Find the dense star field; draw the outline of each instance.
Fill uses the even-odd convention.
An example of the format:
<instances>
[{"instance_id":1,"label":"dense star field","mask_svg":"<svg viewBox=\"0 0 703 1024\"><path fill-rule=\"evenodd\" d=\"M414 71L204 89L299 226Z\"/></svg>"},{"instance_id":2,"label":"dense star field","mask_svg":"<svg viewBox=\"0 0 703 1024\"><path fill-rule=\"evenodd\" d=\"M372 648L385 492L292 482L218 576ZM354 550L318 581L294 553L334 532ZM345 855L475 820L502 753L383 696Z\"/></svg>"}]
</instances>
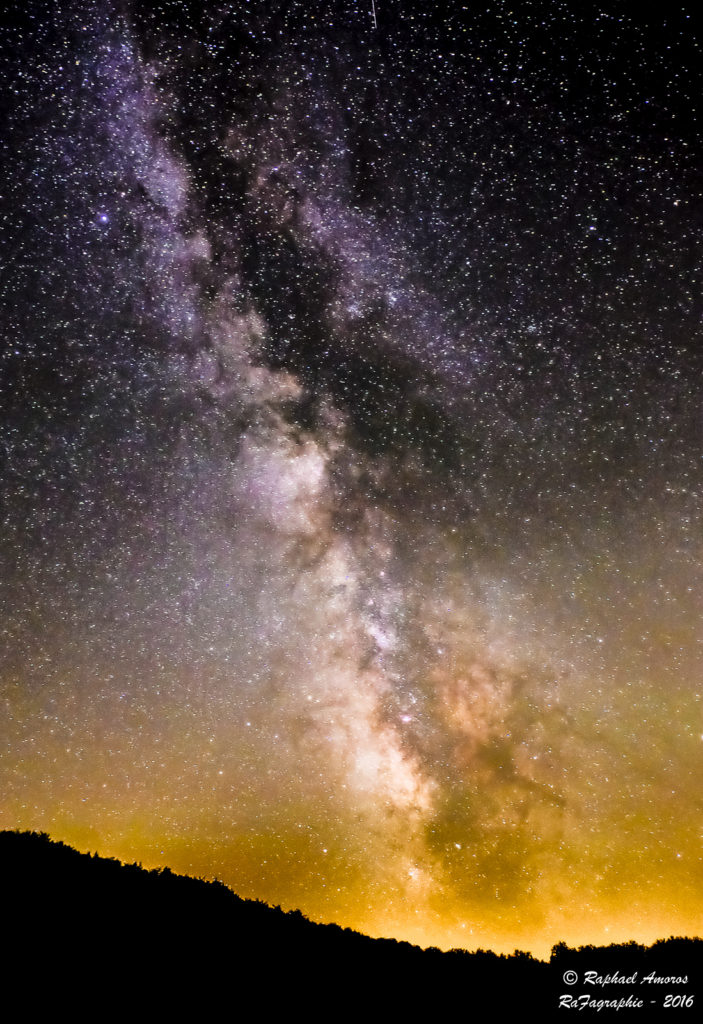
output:
<instances>
[{"instance_id":1,"label":"dense star field","mask_svg":"<svg viewBox=\"0 0 703 1024\"><path fill-rule=\"evenodd\" d=\"M42 3L35 0L3 11L1 470L0 827L43 830L82 849L223 880L237 892L361 930L446 947L547 950L553 942L584 943L698 934L703 911L702 500L703 55L695 5L670 5L633 17L624 4L398 2L359 2Z\"/></svg>"}]
</instances>

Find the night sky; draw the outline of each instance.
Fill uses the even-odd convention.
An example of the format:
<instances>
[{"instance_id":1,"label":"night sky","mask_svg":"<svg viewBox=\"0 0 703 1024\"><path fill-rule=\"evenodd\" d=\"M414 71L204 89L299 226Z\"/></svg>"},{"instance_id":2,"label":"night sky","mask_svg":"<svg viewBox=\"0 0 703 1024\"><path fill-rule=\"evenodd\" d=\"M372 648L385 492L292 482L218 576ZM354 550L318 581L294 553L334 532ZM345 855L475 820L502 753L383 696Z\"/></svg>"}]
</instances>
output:
<instances>
[{"instance_id":1,"label":"night sky","mask_svg":"<svg viewBox=\"0 0 703 1024\"><path fill-rule=\"evenodd\" d=\"M703 408L703 29L692 4L634 5L386 0L352 2L43 3L32 0L3 10L0 406L0 827L43 830L84 850L223 880L237 892L361 930L443 947L546 950L557 941L601 943L699 933L703 906Z\"/></svg>"}]
</instances>

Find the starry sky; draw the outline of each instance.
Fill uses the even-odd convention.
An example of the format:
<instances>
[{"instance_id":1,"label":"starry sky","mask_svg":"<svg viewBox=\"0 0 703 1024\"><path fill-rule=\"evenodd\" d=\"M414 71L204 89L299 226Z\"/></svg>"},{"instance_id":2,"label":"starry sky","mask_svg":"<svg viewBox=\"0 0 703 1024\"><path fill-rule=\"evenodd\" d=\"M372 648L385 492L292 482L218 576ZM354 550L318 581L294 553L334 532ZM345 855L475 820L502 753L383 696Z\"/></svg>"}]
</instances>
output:
<instances>
[{"instance_id":1,"label":"starry sky","mask_svg":"<svg viewBox=\"0 0 703 1024\"><path fill-rule=\"evenodd\" d=\"M605 943L699 933L703 905L702 526L703 28L692 3L645 10L621 3L376 1L376 26L366 0L121 3L32 1L3 10L0 407L0 827L40 829L81 849L223 880L239 893L367 932L443 947L546 950L556 941Z\"/></svg>"}]
</instances>

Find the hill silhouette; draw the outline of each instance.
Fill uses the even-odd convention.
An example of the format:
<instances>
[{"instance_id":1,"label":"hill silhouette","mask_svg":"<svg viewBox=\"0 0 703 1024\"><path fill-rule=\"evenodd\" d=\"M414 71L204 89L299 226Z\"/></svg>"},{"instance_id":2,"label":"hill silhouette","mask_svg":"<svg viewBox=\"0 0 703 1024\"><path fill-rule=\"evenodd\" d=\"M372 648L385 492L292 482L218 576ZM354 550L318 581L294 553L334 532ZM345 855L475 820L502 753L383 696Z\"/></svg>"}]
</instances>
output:
<instances>
[{"instance_id":1,"label":"hill silhouette","mask_svg":"<svg viewBox=\"0 0 703 1024\"><path fill-rule=\"evenodd\" d=\"M511 958L490 952L424 950L395 939L374 939L336 925L311 923L299 911L285 912L260 902L241 899L222 883L176 875L167 868L148 871L138 866L79 852L43 833L0 831L0 864L5 978L34 1005L39 998L51 1006L64 1005L99 1020L109 1018L119 1002L199 1013L202 1020L226 1006L228 1020L302 1012L312 1019L390 1013L416 1019L427 1014L460 1013L465 1020L485 1020L487 1015L534 1011L541 1020L565 1018L558 1001L563 994L612 999L633 991L649 1000L635 1014L635 1019L661 1019L663 993L695 995L692 1013L683 1005L678 1015L690 1020L699 1009L697 987L703 955L703 939L669 939L646 949L636 944L572 950L562 944L554 948L549 964L517 951ZM562 981L566 970L639 975L637 984L569 987ZM689 976L687 984L643 983L639 980L651 970L660 976Z\"/></svg>"}]
</instances>

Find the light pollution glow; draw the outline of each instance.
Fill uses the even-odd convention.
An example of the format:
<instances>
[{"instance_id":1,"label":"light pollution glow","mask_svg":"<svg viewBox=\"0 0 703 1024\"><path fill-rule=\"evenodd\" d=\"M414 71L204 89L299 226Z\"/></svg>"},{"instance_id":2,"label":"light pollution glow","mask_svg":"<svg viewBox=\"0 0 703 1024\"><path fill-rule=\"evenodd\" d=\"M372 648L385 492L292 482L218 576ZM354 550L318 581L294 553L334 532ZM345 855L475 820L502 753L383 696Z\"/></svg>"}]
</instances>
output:
<instances>
[{"instance_id":1,"label":"light pollution glow","mask_svg":"<svg viewBox=\"0 0 703 1024\"><path fill-rule=\"evenodd\" d=\"M352 138L325 48L272 59L270 95L258 91L243 55L233 95L221 98L208 141L222 163L224 205L212 204L213 170L179 139L174 90L199 79L158 50L150 64L125 18L79 6L56 30L66 44L36 58L52 83L63 82L74 119L66 136L61 109L48 106L34 130L41 141L35 201L51 227L64 212L55 195L70 195L68 232L34 243L38 296L18 344L29 367L44 354L43 321L72 334L50 383L28 371L33 412L8 418L5 535L5 662L0 827L38 829L81 849L224 881L238 893L362 931L445 948L528 949L543 957L554 943L604 943L698 933L703 909L702 823L700 442L692 363L651 383L635 358L580 355L558 361L561 386L522 372L542 356L506 354L479 318L458 330L443 287L421 277L402 205L386 220L352 195ZM82 93L58 65L68 52L88 67ZM546 323L556 297L544 293L530 319Z\"/></svg>"}]
</instances>

